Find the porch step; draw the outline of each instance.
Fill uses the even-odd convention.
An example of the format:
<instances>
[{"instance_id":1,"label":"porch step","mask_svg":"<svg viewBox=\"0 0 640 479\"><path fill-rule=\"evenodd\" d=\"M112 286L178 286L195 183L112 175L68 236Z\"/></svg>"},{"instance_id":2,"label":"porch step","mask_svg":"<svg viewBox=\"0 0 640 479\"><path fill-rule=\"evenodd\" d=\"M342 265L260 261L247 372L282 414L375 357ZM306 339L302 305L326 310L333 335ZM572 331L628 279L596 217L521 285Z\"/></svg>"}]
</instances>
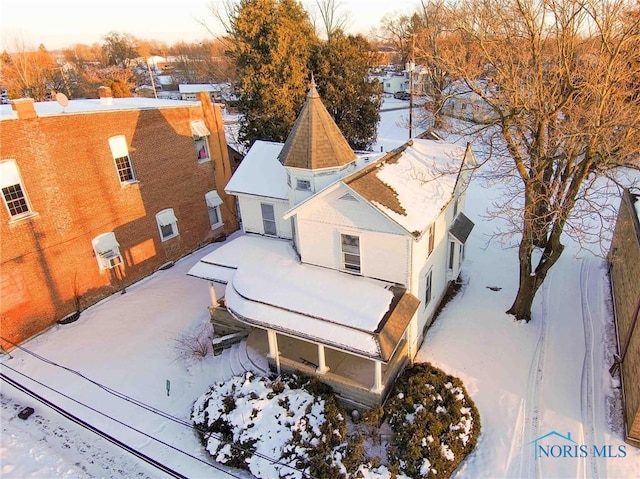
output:
<instances>
[{"instance_id":1,"label":"porch step","mask_svg":"<svg viewBox=\"0 0 640 479\"><path fill-rule=\"evenodd\" d=\"M240 345L236 343L229 350L229 365L234 376L242 375L246 370L241 362L240 357Z\"/></svg>"}]
</instances>

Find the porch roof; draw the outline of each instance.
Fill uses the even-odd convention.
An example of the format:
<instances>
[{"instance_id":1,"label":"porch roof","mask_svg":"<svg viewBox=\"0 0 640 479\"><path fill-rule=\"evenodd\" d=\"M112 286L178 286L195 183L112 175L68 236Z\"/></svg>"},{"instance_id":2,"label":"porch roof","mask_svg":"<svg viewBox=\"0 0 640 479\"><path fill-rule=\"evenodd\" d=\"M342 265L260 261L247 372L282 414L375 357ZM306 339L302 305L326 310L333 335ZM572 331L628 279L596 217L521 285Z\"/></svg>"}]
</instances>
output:
<instances>
[{"instance_id":1,"label":"porch roof","mask_svg":"<svg viewBox=\"0 0 640 479\"><path fill-rule=\"evenodd\" d=\"M300 263L297 255L289 241L250 235L244 235L224 245L200 260L188 273L192 276L226 284L225 303L228 309L241 320L258 327L275 330L342 350L384 361L389 360L419 304L417 299L394 284L353 275L325 268Z\"/></svg>"}]
</instances>

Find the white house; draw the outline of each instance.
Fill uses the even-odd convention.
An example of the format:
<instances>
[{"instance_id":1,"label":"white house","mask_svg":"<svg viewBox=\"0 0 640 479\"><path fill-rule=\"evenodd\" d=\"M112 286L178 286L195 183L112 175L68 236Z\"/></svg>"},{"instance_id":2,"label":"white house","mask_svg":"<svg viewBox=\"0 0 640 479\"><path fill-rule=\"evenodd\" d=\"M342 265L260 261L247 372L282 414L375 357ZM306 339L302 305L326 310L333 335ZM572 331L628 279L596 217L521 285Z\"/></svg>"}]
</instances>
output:
<instances>
[{"instance_id":1,"label":"white house","mask_svg":"<svg viewBox=\"0 0 640 479\"><path fill-rule=\"evenodd\" d=\"M267 354L272 369L296 370L317 375L347 401L368 405L381 404L399 371L415 356L436 309L450 282L458 278L464 254L464 244L474 224L463 214L465 191L475 159L470 148L447 143L435 137L417 138L388 154L355 155L325 108L313 83L305 104L285 144L256 141L226 187L226 192L237 196L244 234L204 257L188 273L211 282L214 307L222 303L233 317L253 328L248 343ZM214 284L225 285L224 300L215 293Z\"/></svg>"}]
</instances>

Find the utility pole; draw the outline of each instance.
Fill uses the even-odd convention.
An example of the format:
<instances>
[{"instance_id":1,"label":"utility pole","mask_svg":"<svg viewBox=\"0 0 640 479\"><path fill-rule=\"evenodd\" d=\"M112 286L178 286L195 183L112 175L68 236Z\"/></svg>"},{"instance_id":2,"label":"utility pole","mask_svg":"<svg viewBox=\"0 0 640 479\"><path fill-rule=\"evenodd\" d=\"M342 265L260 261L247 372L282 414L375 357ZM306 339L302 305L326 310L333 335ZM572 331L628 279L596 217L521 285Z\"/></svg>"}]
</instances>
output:
<instances>
[{"instance_id":1,"label":"utility pole","mask_svg":"<svg viewBox=\"0 0 640 479\"><path fill-rule=\"evenodd\" d=\"M413 117L413 74L415 67L415 60L414 56L415 48L415 33L412 33L411 56L409 64L409 92L410 96L409 101L410 101L409 110L409 139L412 139Z\"/></svg>"}]
</instances>

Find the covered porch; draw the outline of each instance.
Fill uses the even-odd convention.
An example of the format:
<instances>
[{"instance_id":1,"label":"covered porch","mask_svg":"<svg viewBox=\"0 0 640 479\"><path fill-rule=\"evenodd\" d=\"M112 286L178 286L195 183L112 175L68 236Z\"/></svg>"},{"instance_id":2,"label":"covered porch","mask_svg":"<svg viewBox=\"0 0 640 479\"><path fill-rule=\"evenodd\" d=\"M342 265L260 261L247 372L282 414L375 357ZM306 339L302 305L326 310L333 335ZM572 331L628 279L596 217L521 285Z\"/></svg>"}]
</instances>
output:
<instances>
[{"instance_id":1,"label":"covered porch","mask_svg":"<svg viewBox=\"0 0 640 479\"><path fill-rule=\"evenodd\" d=\"M248 345L258 353L267 357L270 370L275 373L284 372L299 372L309 376L316 376L323 382L329 385L342 400L352 405L374 406L383 403L396 377L407 363L407 342L403 338L391 359L387 363L358 356L272 331L253 328L247 340Z\"/></svg>"},{"instance_id":2,"label":"covered porch","mask_svg":"<svg viewBox=\"0 0 640 479\"><path fill-rule=\"evenodd\" d=\"M251 329L249 345L266 356L273 372L294 371L317 377L332 388L346 402L368 406L382 404L397 375L409 358L408 344L413 343L408 336L420 302L400 285L301 263L289 241L245 235L223 246L201 259L187 274L210 282L212 319L228 329L230 319Z\"/></svg>"}]
</instances>

